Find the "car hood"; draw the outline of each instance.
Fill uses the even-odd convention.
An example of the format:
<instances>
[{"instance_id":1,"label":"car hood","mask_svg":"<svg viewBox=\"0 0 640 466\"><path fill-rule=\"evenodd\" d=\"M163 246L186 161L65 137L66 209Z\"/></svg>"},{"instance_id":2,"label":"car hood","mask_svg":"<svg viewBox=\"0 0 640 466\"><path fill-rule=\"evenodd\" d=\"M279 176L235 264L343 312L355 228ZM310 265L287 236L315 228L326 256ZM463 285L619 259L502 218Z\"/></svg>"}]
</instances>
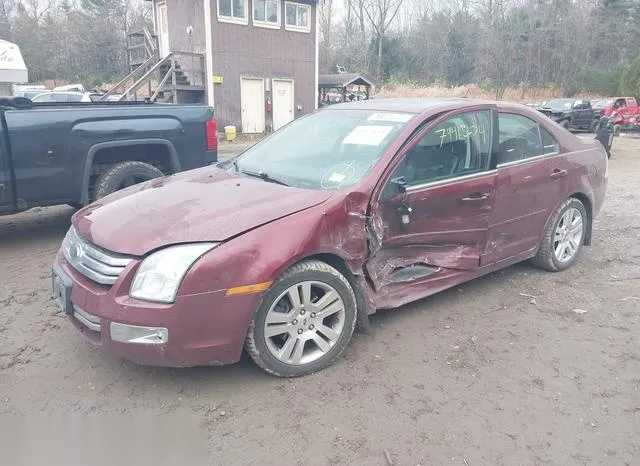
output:
<instances>
[{"instance_id":1,"label":"car hood","mask_svg":"<svg viewBox=\"0 0 640 466\"><path fill-rule=\"evenodd\" d=\"M103 248L118 253L141 256L161 247L173 244L207 241L223 241L270 222L320 204L330 198L333 193L325 191L300 189L235 175L212 166L157 179L128 188L101 199L77 212L73 218L73 223L82 237Z\"/></svg>"},{"instance_id":2,"label":"car hood","mask_svg":"<svg viewBox=\"0 0 640 466\"><path fill-rule=\"evenodd\" d=\"M560 114L567 113L566 111L558 109L554 109L547 107L543 107L538 109L541 112L547 114Z\"/></svg>"}]
</instances>

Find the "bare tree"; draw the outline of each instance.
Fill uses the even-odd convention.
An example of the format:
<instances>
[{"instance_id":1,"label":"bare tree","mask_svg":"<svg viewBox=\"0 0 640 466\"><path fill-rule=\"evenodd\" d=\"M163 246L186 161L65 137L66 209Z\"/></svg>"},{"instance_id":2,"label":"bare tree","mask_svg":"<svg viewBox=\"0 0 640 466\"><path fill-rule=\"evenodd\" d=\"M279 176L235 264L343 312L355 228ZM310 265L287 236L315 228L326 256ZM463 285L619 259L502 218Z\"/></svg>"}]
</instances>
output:
<instances>
[{"instance_id":1,"label":"bare tree","mask_svg":"<svg viewBox=\"0 0 640 466\"><path fill-rule=\"evenodd\" d=\"M361 8L368 18L376 36L377 44L376 78L379 83L382 77L381 73L383 49L383 40L397 15L404 0L367 0L361 3Z\"/></svg>"}]
</instances>

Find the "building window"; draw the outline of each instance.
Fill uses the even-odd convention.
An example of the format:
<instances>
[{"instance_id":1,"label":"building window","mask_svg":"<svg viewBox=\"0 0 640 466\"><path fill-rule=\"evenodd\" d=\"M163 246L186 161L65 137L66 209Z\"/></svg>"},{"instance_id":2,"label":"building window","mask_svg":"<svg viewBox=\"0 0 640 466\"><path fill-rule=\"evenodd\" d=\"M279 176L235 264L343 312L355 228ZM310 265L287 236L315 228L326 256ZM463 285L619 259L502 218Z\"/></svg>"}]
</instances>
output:
<instances>
[{"instance_id":1,"label":"building window","mask_svg":"<svg viewBox=\"0 0 640 466\"><path fill-rule=\"evenodd\" d=\"M255 26L278 28L280 27L281 3L279 0L253 0L253 22Z\"/></svg>"},{"instance_id":2,"label":"building window","mask_svg":"<svg viewBox=\"0 0 640 466\"><path fill-rule=\"evenodd\" d=\"M218 12L218 21L242 24L248 24L248 17L247 13L248 7L248 0L217 0Z\"/></svg>"},{"instance_id":3,"label":"building window","mask_svg":"<svg viewBox=\"0 0 640 466\"><path fill-rule=\"evenodd\" d=\"M285 25L286 29L291 30L305 32L310 32L311 28L311 9L310 5L301 4L297 3L285 2L286 15L285 16Z\"/></svg>"}]
</instances>

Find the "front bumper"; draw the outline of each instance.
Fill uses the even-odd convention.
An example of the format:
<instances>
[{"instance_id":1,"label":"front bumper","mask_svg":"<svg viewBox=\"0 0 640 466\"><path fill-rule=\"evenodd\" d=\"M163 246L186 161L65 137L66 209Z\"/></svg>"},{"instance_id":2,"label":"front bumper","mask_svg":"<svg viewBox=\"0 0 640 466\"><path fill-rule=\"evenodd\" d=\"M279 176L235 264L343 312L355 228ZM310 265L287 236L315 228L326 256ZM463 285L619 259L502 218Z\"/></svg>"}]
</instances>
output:
<instances>
[{"instance_id":1,"label":"front bumper","mask_svg":"<svg viewBox=\"0 0 640 466\"><path fill-rule=\"evenodd\" d=\"M114 286L108 287L93 282L79 273L67 263L63 255L59 253L54 266L54 274L60 276L59 282L71 283L66 311L72 323L92 345L100 347L109 353L141 365L172 367L183 367L207 365L222 365L236 362L240 359L249 322L260 301L261 294L226 297L225 290L178 297L173 304L151 303L129 298L128 291L136 263L127 268Z\"/></svg>"}]
</instances>

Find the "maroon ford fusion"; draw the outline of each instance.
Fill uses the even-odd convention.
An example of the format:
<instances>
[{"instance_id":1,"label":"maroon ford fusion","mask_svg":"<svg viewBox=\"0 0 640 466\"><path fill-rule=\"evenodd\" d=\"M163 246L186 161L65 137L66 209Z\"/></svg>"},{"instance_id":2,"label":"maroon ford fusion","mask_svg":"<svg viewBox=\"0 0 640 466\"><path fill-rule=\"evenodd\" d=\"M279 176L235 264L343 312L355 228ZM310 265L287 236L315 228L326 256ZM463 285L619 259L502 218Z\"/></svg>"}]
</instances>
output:
<instances>
[{"instance_id":1,"label":"maroon ford fusion","mask_svg":"<svg viewBox=\"0 0 640 466\"><path fill-rule=\"evenodd\" d=\"M366 330L369 316L378 309L394 308L526 259L549 271L563 271L576 262L583 245L591 244L592 222L605 200L608 162L604 149L595 141L579 139L537 111L515 104L459 99L442 100L376 100L336 105L294 121L234 159L212 166L157 179L114 193L77 212L53 267L53 291L65 313L88 341L115 355L143 365L177 366L220 365L238 361L244 348L261 368L279 376L299 376L323 369L341 355L357 324Z\"/></svg>"}]
</instances>

